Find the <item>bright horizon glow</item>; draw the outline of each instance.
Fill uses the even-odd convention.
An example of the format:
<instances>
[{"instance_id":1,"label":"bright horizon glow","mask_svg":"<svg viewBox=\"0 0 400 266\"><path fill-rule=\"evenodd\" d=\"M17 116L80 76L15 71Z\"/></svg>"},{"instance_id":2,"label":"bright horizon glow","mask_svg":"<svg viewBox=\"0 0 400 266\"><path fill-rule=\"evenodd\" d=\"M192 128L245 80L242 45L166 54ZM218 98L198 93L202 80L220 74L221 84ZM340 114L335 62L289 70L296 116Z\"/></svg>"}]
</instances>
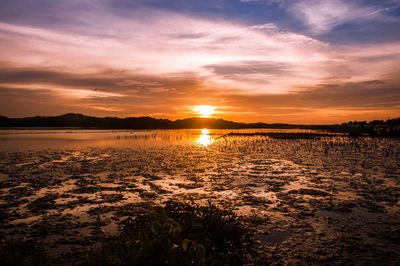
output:
<instances>
[{"instance_id":1,"label":"bright horizon glow","mask_svg":"<svg viewBox=\"0 0 400 266\"><path fill-rule=\"evenodd\" d=\"M201 117L211 117L216 111L215 112L216 107L211 106L207 105L198 105L193 108L193 111L199 115Z\"/></svg>"}]
</instances>

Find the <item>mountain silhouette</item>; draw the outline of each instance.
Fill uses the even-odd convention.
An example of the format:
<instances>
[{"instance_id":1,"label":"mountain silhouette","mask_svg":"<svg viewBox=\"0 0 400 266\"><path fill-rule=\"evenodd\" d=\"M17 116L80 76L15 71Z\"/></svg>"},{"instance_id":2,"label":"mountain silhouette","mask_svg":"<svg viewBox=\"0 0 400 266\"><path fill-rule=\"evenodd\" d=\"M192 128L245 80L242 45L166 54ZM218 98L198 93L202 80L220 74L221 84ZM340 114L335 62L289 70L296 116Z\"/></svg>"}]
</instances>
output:
<instances>
[{"instance_id":1,"label":"mountain silhouette","mask_svg":"<svg viewBox=\"0 0 400 266\"><path fill-rule=\"evenodd\" d=\"M392 119L384 121L382 120L375 120L370 122L362 121L354 121L340 124L328 125L303 125L283 124L273 123L275 124L259 123L243 123L211 118L202 118L196 117L176 120L174 121L166 119L158 119L150 117L130 117L126 118L110 117L95 117L74 113L68 113L58 116L40 116L20 118L9 118L5 116L0 116L0 128L21 127L67 127L82 128L105 129L195 129L199 128L220 129L237 129L260 128L289 129L309 129L326 130L334 132L345 132L355 136L365 135L374 136L389 136L400 137L400 118Z\"/></svg>"},{"instance_id":2,"label":"mountain silhouette","mask_svg":"<svg viewBox=\"0 0 400 266\"><path fill-rule=\"evenodd\" d=\"M202 128L225 129L254 128L270 128L278 126L292 127L292 125L278 124L252 123L240 123L221 119L207 118L190 118L173 121L166 119L158 119L150 117L130 117L126 118L110 117L103 117L103 118L88 116L82 114L72 113L69 113L58 116L40 116L20 118L9 118L4 116L0 116L0 127L68 127L91 128L120 129L179 129Z\"/></svg>"}]
</instances>

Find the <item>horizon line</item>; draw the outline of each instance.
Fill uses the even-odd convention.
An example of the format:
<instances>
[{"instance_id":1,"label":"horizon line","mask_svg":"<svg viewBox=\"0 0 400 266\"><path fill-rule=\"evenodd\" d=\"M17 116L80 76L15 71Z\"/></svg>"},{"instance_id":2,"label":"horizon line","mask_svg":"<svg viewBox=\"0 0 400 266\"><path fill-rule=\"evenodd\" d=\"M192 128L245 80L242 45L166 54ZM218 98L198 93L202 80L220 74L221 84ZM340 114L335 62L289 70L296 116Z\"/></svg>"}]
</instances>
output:
<instances>
[{"instance_id":1,"label":"horizon line","mask_svg":"<svg viewBox=\"0 0 400 266\"><path fill-rule=\"evenodd\" d=\"M167 120L173 122L190 119L216 120L220 120L228 122L251 125L252 124L280 125L301 126L325 126L338 125L353 122L365 122L369 123L375 121L388 121L393 120L400 119L400 117L392 118L388 118L385 120L376 119L372 120L364 120L360 121L356 120L349 120L344 122L332 124L300 124L280 123L258 122L243 122L228 120L222 118L208 117L203 117L199 116L183 118L173 120L166 118L161 118L153 117L148 115L140 116L129 116L125 117L111 116L105 116L101 117L97 116L93 116L80 113L69 112L58 115L40 115L20 117L9 117L4 115L0 115L0 117L4 117L8 119L22 119L40 117L45 118L60 117L68 115L80 115L85 117L96 118L114 118L118 119L141 118L149 118L157 120Z\"/></svg>"}]
</instances>

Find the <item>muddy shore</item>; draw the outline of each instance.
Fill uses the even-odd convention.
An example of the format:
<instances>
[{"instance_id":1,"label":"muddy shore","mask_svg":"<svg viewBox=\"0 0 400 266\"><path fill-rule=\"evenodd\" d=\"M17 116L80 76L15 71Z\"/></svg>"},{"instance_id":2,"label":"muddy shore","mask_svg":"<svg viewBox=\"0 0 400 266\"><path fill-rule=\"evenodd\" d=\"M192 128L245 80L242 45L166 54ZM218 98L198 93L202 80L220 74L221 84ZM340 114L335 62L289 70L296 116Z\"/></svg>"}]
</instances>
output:
<instances>
[{"instance_id":1,"label":"muddy shore","mask_svg":"<svg viewBox=\"0 0 400 266\"><path fill-rule=\"evenodd\" d=\"M8 239L32 238L43 244L51 258L57 263L68 264L95 244L94 228L99 227L107 234L118 234L122 221L130 215L146 212L151 204L161 204L171 198L205 204L210 201L222 208L230 209L245 219L246 226L254 231L254 239L258 247L257 263L332 264L375 264L396 265L400 260L400 144L398 140L379 138L351 138L340 136L326 136L316 139L276 139L260 136L229 136L216 140L206 147L193 144L126 148L114 148L96 147L80 149L48 149L14 152L0 151L0 232Z\"/></svg>"}]
</instances>

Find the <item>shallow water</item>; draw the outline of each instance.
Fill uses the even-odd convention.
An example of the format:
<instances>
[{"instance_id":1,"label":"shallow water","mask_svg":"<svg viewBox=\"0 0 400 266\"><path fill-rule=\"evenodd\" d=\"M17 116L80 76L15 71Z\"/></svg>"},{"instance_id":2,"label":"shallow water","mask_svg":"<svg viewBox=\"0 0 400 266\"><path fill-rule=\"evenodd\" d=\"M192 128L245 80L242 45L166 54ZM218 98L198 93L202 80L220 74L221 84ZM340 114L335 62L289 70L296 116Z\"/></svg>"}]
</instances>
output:
<instances>
[{"instance_id":1,"label":"shallow water","mask_svg":"<svg viewBox=\"0 0 400 266\"><path fill-rule=\"evenodd\" d=\"M16 130L2 131L0 135L0 203L1 231L7 235L38 238L46 230L46 237L42 239L53 256L62 258L93 243L92 231L95 224L101 224L104 231L111 234L117 233L119 224L128 215L147 210L148 203L161 203L171 198L194 201L204 205L210 200L221 207L229 208L245 218L247 226L255 230L255 237L259 250L258 263L290 262L308 264L373 264L377 263L396 264L400 257L400 141L396 139L350 138L343 136L326 136L315 139L274 139L263 136L225 136L231 132L271 132L271 130L211 130L205 134L198 130L150 130L136 131L82 130L70 129L58 130L46 129L42 130Z\"/></svg>"},{"instance_id":2,"label":"shallow water","mask_svg":"<svg viewBox=\"0 0 400 266\"><path fill-rule=\"evenodd\" d=\"M65 149L69 148L78 149L90 147L103 147L126 148L142 146L158 146L183 144L185 145L196 144L205 146L210 144L216 139L226 134L231 133L272 132L300 132L298 133L322 132L322 131L294 129L289 130L273 129L258 129L236 130L209 130L206 134L202 134L202 129L174 130L108 130L63 128L59 129L50 128L36 129L26 128L22 129L14 128L0 130L0 151L9 151L40 150L51 148L60 149Z\"/></svg>"}]
</instances>

